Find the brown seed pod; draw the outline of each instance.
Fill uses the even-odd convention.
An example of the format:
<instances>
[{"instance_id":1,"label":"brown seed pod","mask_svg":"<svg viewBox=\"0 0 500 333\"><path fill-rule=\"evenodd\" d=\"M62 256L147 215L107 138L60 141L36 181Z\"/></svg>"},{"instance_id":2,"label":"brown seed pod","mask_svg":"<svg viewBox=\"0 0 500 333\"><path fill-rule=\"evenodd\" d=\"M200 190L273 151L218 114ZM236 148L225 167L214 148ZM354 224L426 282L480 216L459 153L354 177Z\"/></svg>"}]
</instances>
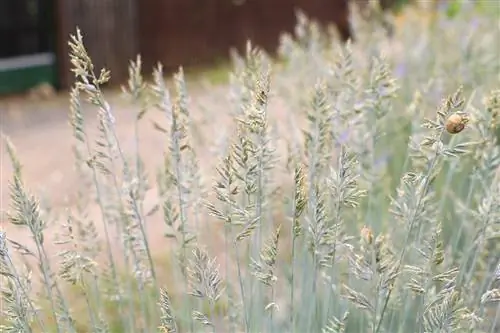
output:
<instances>
[{"instance_id":1,"label":"brown seed pod","mask_svg":"<svg viewBox=\"0 0 500 333\"><path fill-rule=\"evenodd\" d=\"M468 119L466 116L458 114L454 114L450 115L446 121L445 126L448 133L452 134L456 134L461 132L465 127L468 121Z\"/></svg>"},{"instance_id":2,"label":"brown seed pod","mask_svg":"<svg viewBox=\"0 0 500 333\"><path fill-rule=\"evenodd\" d=\"M366 226L362 226L364 227L361 230L361 236L364 241L369 244L371 244L373 241L373 234L372 229Z\"/></svg>"}]
</instances>

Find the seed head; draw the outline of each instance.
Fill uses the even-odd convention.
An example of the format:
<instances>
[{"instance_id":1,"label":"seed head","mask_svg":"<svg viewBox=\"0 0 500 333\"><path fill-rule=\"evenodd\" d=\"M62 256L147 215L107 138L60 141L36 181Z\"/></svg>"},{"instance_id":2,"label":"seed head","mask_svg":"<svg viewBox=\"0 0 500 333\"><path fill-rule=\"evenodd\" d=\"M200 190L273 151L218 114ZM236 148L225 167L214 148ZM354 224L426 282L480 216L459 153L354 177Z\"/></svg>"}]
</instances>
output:
<instances>
[{"instance_id":1,"label":"seed head","mask_svg":"<svg viewBox=\"0 0 500 333\"><path fill-rule=\"evenodd\" d=\"M455 134L459 133L464 129L466 124L468 123L469 119L467 116L455 113L451 115L450 115L446 121L445 125L447 132L451 134Z\"/></svg>"},{"instance_id":2,"label":"seed head","mask_svg":"<svg viewBox=\"0 0 500 333\"><path fill-rule=\"evenodd\" d=\"M364 241L368 244L371 244L373 241L373 233L370 227L364 226L361 230L361 236Z\"/></svg>"}]
</instances>

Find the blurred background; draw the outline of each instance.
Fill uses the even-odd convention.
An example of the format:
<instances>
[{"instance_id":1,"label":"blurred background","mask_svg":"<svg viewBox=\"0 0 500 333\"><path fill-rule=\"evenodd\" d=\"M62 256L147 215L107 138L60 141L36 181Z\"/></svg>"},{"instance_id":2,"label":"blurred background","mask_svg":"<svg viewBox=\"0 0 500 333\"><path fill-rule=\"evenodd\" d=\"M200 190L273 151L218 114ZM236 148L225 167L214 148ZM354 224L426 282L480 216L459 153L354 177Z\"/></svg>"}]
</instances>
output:
<instances>
[{"instance_id":1,"label":"blurred background","mask_svg":"<svg viewBox=\"0 0 500 333\"><path fill-rule=\"evenodd\" d=\"M349 24L349 0L143 0L0 0L0 96L24 92L38 86L45 90L67 88L71 85L72 74L69 70L69 64L67 43L70 34L74 33L77 26L81 28L87 48L97 68L106 67L112 72L112 83L120 83L127 79L127 67L130 60L141 54L146 72L150 69L160 61L167 71L176 70L180 64L186 67L206 67L225 61L229 55L229 48L241 49L248 39L272 53L276 47L281 33L293 31L296 21L296 10L302 10L310 17L324 24L334 23L342 40L352 37ZM397 10L409 0L382 0L379 5L385 10ZM369 0L351 0L367 4Z\"/></svg>"}]
</instances>

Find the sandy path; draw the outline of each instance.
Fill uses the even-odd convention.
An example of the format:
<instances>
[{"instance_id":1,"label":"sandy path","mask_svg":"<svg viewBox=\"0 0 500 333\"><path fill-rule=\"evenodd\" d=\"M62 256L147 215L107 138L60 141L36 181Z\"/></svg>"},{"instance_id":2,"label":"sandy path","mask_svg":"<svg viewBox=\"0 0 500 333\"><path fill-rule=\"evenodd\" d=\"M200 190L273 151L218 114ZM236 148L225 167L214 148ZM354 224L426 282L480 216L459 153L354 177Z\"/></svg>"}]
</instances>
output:
<instances>
[{"instance_id":1,"label":"sandy path","mask_svg":"<svg viewBox=\"0 0 500 333\"><path fill-rule=\"evenodd\" d=\"M73 142L70 126L67 121L68 94L63 94L52 100L40 102L0 102L0 117L1 131L9 136L16 148L18 156L24 167L23 174L26 185L34 193L48 202L55 213L63 213L67 209L73 209L75 205L77 187L79 180L74 170L74 159L71 151ZM190 93L192 118L197 128L193 141L196 146L206 185L211 185L217 159L212 149L232 123L228 116L230 104L227 100L227 87L221 86L209 90L197 86L189 88ZM153 186L156 172L163 162L163 151L165 147L164 134L154 130L151 124L152 120L162 122L163 116L159 111L151 111L140 124L141 152ZM116 93L112 92L106 95L113 109L117 122L117 130L122 147L126 153L133 154L134 148L133 132L135 111ZM1 165L0 180L0 205L1 211L7 210L10 202L8 183L12 177L12 167L3 143L0 152ZM149 239L153 252L164 252L166 240L163 236L165 229L160 212L147 218ZM6 231L9 238L22 243L26 242L27 233L7 223L4 213L0 218L0 227ZM279 101L274 101L270 109L270 117L278 124L285 124L286 111ZM96 133L96 110L89 107L84 110L88 131L92 135ZM146 194L145 207L146 211L158 202L155 188ZM100 229L103 225L99 222L101 214L99 207L95 203L89 207L90 217L94 219ZM47 234L48 240L52 238L53 232L49 230ZM217 241L214 237L208 238L203 241L211 239Z\"/></svg>"}]
</instances>

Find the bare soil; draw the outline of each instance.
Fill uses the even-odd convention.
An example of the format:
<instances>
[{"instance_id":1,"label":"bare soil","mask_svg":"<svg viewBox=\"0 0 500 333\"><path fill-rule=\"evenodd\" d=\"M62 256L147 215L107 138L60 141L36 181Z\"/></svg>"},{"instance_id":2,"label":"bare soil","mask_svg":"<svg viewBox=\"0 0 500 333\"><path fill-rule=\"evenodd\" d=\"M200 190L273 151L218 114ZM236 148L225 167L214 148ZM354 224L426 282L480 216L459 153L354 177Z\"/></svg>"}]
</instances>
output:
<instances>
[{"instance_id":1,"label":"bare soil","mask_svg":"<svg viewBox=\"0 0 500 333\"><path fill-rule=\"evenodd\" d=\"M62 93L48 100L31 100L20 97L0 100L0 131L9 137L16 149L18 157L23 165L23 177L27 188L47 205L51 207L50 219L52 224L45 233L49 252L54 255L58 248L48 244L53 239L58 223L64 221L64 216L68 210L74 210L77 198L77 187L80 181L75 171L72 147L74 141L71 128L68 122L69 93ZM213 151L224 134L230 135L233 120L229 116L230 104L227 99L227 86L221 85L207 89L199 84L187 84L190 95L190 108L195 129L192 140L196 148L206 186L211 187L217 161L217 156ZM166 148L165 134L153 129L152 120L163 123L164 115L152 109L140 123L140 152L150 176L150 182L154 185L156 172L163 162L163 153ZM30 244L30 237L26 231L8 223L5 212L10 206L9 182L12 178L12 166L3 141L0 152L1 169L0 179L0 228L6 231L8 238L23 244ZM115 115L118 135L123 150L132 157L135 151L134 138L134 121L137 112L117 91L111 91L106 94ZM147 225L150 245L155 256L165 254L166 240L163 235L166 230L160 212L147 218ZM270 120L285 137L292 133L282 130L287 116L283 101L275 100L270 107ZM87 132L95 137L97 125L96 109L89 106L84 109ZM222 244L219 228L216 226L207 231L213 235L202 239L208 246ZM96 223L98 228L102 229L101 213L98 205L94 204L89 207L90 216ZM146 194L145 212L158 202L157 190L154 188ZM222 256L221 249L213 249Z\"/></svg>"}]
</instances>

